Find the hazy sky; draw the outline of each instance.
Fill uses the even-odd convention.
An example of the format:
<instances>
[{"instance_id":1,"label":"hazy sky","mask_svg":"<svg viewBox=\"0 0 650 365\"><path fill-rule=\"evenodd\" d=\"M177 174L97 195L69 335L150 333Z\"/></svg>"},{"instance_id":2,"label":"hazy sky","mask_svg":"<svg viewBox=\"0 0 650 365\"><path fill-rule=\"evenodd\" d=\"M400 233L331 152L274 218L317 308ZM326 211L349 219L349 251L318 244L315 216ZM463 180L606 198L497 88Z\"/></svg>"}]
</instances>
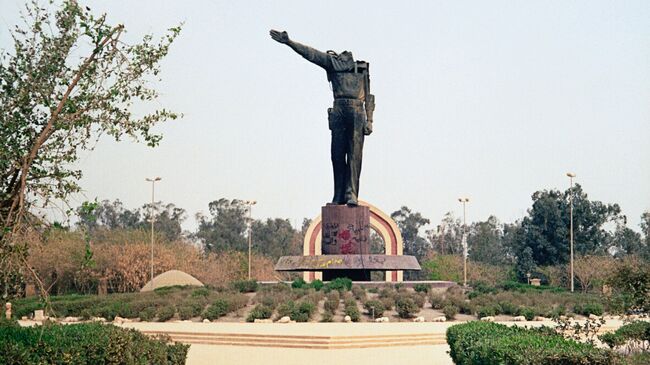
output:
<instances>
[{"instance_id":1,"label":"hazy sky","mask_svg":"<svg viewBox=\"0 0 650 365\"><path fill-rule=\"evenodd\" d=\"M333 189L326 110L333 101L324 71L269 38L270 28L287 30L291 38L321 50L351 50L356 58L371 62L372 92L376 95L375 130L365 144L360 196L388 213L406 205L437 223L448 210L462 215L458 196L469 196L468 220L482 220L493 214L506 223L521 218L531 204L530 194L539 189L567 189L566 171L573 171L591 199L620 204L632 227L638 230L639 215L650 206L650 1L319 1L81 1L98 13L107 11L110 22L126 24L127 39L134 40L149 32L160 35L166 29L184 21L184 28L163 64L162 82L156 85L162 96L157 105L184 113L184 118L156 128L165 135L160 148L102 139L96 150L81 159L83 196L75 197L75 202L96 198L121 199L127 207L137 207L149 201L150 187L143 178L158 175L164 179L157 185L156 199L174 203L188 211L187 229L195 228L194 213L207 210L208 202L224 197L258 200L253 217L286 217L299 224L303 217L314 217L331 197ZM22 0L0 0L0 48L12 47L6 30L17 22Z\"/></svg>"}]
</instances>

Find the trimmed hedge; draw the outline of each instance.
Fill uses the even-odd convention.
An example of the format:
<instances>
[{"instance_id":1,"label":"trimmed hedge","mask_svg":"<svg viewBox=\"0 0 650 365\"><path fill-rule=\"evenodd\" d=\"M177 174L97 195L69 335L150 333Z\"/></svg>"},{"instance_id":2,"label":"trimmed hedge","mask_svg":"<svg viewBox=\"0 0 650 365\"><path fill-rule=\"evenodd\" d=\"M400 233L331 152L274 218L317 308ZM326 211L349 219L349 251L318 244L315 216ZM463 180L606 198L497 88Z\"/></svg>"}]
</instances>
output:
<instances>
[{"instance_id":1,"label":"trimmed hedge","mask_svg":"<svg viewBox=\"0 0 650 365\"><path fill-rule=\"evenodd\" d=\"M494 364L527 365L609 365L619 364L619 357L612 351L596 348L588 344L580 343L567 339L550 331L535 330L518 327L511 327L494 323L476 321L449 327L446 334L451 356L456 365L475 365Z\"/></svg>"},{"instance_id":2,"label":"trimmed hedge","mask_svg":"<svg viewBox=\"0 0 650 365\"><path fill-rule=\"evenodd\" d=\"M0 364L12 365L35 364L85 365L104 364L136 365L155 364L181 365L185 363L189 345L177 344L168 344L169 337L150 338L133 329L125 329L105 324L91 323L68 325L53 324L33 327L21 327L14 323L0 321Z\"/></svg>"}]
</instances>

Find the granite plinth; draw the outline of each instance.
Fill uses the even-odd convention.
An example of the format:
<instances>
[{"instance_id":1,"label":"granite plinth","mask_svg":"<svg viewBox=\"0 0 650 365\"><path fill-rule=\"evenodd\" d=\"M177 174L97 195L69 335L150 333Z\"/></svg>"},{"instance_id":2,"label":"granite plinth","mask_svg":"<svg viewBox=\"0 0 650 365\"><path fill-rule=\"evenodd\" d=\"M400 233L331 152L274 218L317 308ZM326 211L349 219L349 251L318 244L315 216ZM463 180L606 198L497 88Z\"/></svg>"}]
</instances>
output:
<instances>
[{"instance_id":1,"label":"granite plinth","mask_svg":"<svg viewBox=\"0 0 650 365\"><path fill-rule=\"evenodd\" d=\"M333 254L370 254L369 234L370 222L369 208L365 206L357 206L353 207L342 205L334 205L330 204L322 207L321 211L322 215L322 252L324 255Z\"/></svg>"},{"instance_id":2,"label":"granite plinth","mask_svg":"<svg viewBox=\"0 0 650 365\"><path fill-rule=\"evenodd\" d=\"M317 271L338 270L371 270L380 271L403 270L422 270L414 256L392 255L358 254L353 255L328 255L306 256L284 256L279 259L275 267L275 271Z\"/></svg>"}]
</instances>

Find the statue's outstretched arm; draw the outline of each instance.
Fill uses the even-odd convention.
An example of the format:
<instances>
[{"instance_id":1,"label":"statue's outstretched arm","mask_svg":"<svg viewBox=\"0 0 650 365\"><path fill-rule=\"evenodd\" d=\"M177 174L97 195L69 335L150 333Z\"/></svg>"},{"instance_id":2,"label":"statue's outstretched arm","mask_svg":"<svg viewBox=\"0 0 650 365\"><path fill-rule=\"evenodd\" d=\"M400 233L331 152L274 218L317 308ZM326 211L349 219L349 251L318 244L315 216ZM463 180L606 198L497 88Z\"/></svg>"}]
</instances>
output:
<instances>
[{"instance_id":1,"label":"statue's outstretched arm","mask_svg":"<svg viewBox=\"0 0 650 365\"><path fill-rule=\"evenodd\" d=\"M331 68L331 60L327 53L315 49L289 39L288 33L285 31L270 30L270 34L273 39L280 43L285 44L292 48L296 52L309 61L317 65L326 69L326 70Z\"/></svg>"}]
</instances>

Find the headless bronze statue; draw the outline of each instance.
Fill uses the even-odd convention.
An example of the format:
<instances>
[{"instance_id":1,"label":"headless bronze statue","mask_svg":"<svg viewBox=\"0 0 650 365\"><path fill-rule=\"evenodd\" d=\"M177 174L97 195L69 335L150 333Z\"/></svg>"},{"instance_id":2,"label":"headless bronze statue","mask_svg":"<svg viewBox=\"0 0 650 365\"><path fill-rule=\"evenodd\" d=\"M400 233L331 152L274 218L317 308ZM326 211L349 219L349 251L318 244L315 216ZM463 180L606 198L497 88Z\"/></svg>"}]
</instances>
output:
<instances>
[{"instance_id":1,"label":"headless bronze statue","mask_svg":"<svg viewBox=\"0 0 650 365\"><path fill-rule=\"evenodd\" d=\"M325 69L327 73L328 82L331 82L334 99L333 107L328 109L329 128L331 132L331 155L334 177L334 191L333 204L354 206L358 205L359 181L362 163L362 154L364 137L372 133L373 112L375 105L374 95L370 94L369 64L364 61L355 61L351 52L345 51L339 54L333 51L322 52L289 39L287 32L271 30L270 34L273 39L292 48L296 52L309 61Z\"/></svg>"}]
</instances>

